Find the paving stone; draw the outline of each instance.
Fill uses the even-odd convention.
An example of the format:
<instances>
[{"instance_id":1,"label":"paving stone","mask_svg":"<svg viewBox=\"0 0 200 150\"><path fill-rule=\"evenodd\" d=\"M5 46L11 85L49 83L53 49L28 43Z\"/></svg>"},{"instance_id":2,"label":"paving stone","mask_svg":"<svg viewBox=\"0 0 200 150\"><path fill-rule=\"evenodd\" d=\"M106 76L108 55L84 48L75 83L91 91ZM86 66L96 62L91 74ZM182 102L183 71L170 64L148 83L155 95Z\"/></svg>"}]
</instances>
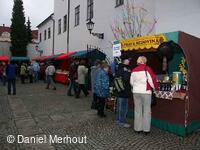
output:
<instances>
[{"instance_id":1,"label":"paving stone","mask_svg":"<svg viewBox=\"0 0 200 150\"><path fill-rule=\"evenodd\" d=\"M17 128L21 128L30 127L36 126L36 123L35 122L32 118L30 119L16 120L16 124Z\"/></svg>"},{"instance_id":2,"label":"paving stone","mask_svg":"<svg viewBox=\"0 0 200 150\"><path fill-rule=\"evenodd\" d=\"M65 117L61 115L56 114L54 115L50 115L51 119L54 121L58 121L65 120Z\"/></svg>"},{"instance_id":3,"label":"paving stone","mask_svg":"<svg viewBox=\"0 0 200 150\"><path fill-rule=\"evenodd\" d=\"M84 97L82 94L80 99L76 99L73 97L68 97L67 94L65 85L57 84L57 90L55 91L45 89L45 84L41 82L32 84L27 84L23 85L17 82L17 96L6 96L6 88L0 88L0 149L23 150L25 149L30 150L94 150L170 150L200 150L200 131L194 133L184 138L181 138L168 132L152 127L151 134L146 136L142 134L135 134L133 128L133 119L126 120L131 124L131 128L123 128L115 123L115 113L106 110L107 118L99 118L96 114L96 110L91 110L90 108L92 97ZM47 135L56 135L62 137L68 136L73 137L82 137L87 136L87 144L54 143L34 144L18 144L16 143L10 144L6 142L6 137L9 135L17 135L21 134L25 136Z\"/></svg>"},{"instance_id":4,"label":"paving stone","mask_svg":"<svg viewBox=\"0 0 200 150\"><path fill-rule=\"evenodd\" d=\"M25 136L30 136L33 135L31 136L41 134L43 133L42 129L38 128L40 127L34 126L33 127L29 127L21 128L18 129L19 134Z\"/></svg>"},{"instance_id":5,"label":"paving stone","mask_svg":"<svg viewBox=\"0 0 200 150\"><path fill-rule=\"evenodd\" d=\"M25 145L25 149L28 150L54 150L56 149L52 146L48 144L23 144Z\"/></svg>"}]
</instances>

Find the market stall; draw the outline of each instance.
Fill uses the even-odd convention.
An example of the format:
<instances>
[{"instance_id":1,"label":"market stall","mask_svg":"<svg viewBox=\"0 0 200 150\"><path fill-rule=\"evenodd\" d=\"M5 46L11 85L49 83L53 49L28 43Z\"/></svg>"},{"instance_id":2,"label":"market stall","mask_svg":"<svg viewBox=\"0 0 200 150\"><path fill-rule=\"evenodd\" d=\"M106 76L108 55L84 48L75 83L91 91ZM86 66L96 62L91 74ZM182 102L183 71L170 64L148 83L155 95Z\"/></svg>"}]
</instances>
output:
<instances>
[{"instance_id":1,"label":"market stall","mask_svg":"<svg viewBox=\"0 0 200 150\"><path fill-rule=\"evenodd\" d=\"M57 69L55 74L55 78L54 78L56 82L61 82L59 83L67 84L69 83L68 74L69 67L71 63L70 59L68 58L72 55L76 53L77 52L67 52L69 53L64 53L54 58L54 61L58 63L59 63L59 69Z\"/></svg>"},{"instance_id":2,"label":"market stall","mask_svg":"<svg viewBox=\"0 0 200 150\"><path fill-rule=\"evenodd\" d=\"M156 92L157 100L157 105L152 108L152 125L165 130L177 134L175 135L184 136L195 131L200 128L200 95L198 86L200 85L200 79L199 81L200 72L199 67L200 61L199 57L200 39L183 32L179 31L177 32L173 32L156 35L140 37L131 39L125 40L120 41L122 49L122 55L126 55L132 58L132 67L135 67L137 58L142 55L147 57L148 61L148 65L152 67L157 76L157 80L159 83L159 91ZM129 115L132 114L133 116L133 110L132 101L130 101Z\"/></svg>"},{"instance_id":3,"label":"market stall","mask_svg":"<svg viewBox=\"0 0 200 150\"><path fill-rule=\"evenodd\" d=\"M97 59L100 60L105 60L106 56L103 52L97 49L88 49L90 50L85 50L79 51L75 54L70 56L70 58L80 60L85 60L86 64L85 62L87 68L89 68L88 72L88 76L86 78L86 85L87 89L91 90L89 89L91 89L90 85L91 86L90 68L93 64L94 66L94 64Z\"/></svg>"}]
</instances>

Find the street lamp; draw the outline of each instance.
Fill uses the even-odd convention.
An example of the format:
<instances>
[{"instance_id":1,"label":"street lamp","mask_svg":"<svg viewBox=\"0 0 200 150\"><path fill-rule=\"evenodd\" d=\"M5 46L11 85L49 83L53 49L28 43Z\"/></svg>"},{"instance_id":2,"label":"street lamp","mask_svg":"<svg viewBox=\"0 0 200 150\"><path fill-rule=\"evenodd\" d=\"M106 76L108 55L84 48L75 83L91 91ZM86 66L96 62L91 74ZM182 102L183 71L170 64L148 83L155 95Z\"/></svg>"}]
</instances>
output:
<instances>
[{"instance_id":1,"label":"street lamp","mask_svg":"<svg viewBox=\"0 0 200 150\"><path fill-rule=\"evenodd\" d=\"M92 31L94 27L94 23L95 24L93 21L92 22L90 18L89 20L86 24L88 31L89 29L90 34L93 34L91 35L96 36L100 39L104 39L104 33L93 33Z\"/></svg>"}]
</instances>

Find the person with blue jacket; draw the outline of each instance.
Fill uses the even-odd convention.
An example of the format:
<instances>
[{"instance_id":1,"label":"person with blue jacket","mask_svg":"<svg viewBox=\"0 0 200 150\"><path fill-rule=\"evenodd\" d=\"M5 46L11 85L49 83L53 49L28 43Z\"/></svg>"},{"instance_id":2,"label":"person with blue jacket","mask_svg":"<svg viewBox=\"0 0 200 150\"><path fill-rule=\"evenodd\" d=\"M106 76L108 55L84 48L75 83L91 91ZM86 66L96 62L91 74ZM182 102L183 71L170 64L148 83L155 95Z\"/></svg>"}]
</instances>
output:
<instances>
[{"instance_id":1,"label":"person with blue jacket","mask_svg":"<svg viewBox=\"0 0 200 150\"><path fill-rule=\"evenodd\" d=\"M12 60L10 64L9 63L6 69L6 73L8 84L8 95L12 94L11 93L11 84L13 88L13 95L16 95L16 66Z\"/></svg>"},{"instance_id":2,"label":"person with blue jacket","mask_svg":"<svg viewBox=\"0 0 200 150\"><path fill-rule=\"evenodd\" d=\"M101 64L101 68L98 72L96 76L95 88L94 89L97 97L98 105L98 109L97 107L98 112L97 115L101 117L106 117L105 113L104 115L104 110L106 99L107 97L108 99L109 93L109 82L108 69L109 69L108 65L104 60Z\"/></svg>"}]
</instances>

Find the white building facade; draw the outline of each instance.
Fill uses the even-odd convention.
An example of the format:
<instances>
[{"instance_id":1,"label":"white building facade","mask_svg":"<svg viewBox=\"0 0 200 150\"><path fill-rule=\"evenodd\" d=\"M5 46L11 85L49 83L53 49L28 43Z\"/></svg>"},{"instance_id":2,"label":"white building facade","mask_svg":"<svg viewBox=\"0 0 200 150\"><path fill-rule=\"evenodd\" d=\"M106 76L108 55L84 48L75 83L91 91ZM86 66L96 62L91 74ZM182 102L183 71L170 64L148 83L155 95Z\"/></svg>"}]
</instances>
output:
<instances>
[{"instance_id":1,"label":"white building facade","mask_svg":"<svg viewBox=\"0 0 200 150\"><path fill-rule=\"evenodd\" d=\"M71 51L87 50L87 45L98 47L108 55L112 60L112 41L138 36L160 33L162 33L180 30L196 36L200 38L200 31L198 28L200 15L200 0L167 0L169 1L161 0L54 0L54 14L53 19L55 23L54 41L52 45L52 38L48 41L40 41L39 47L44 50L44 55L54 52L56 54ZM95 23L92 32L95 33L104 33L104 38L100 39L97 37L90 34L86 26L86 24L90 18ZM39 29L39 34L44 33L44 29L47 29L51 24L53 29L52 20L49 20L49 24L42 24ZM67 5L70 4L70 7Z\"/></svg>"},{"instance_id":2,"label":"white building facade","mask_svg":"<svg viewBox=\"0 0 200 150\"><path fill-rule=\"evenodd\" d=\"M38 52L38 56L41 55L45 56L49 55L54 54L54 36L55 38L54 33L54 25L55 25L54 21L53 17L54 19L54 14L52 14L48 17L36 27L38 27L38 40L39 42L37 50Z\"/></svg>"}]
</instances>

